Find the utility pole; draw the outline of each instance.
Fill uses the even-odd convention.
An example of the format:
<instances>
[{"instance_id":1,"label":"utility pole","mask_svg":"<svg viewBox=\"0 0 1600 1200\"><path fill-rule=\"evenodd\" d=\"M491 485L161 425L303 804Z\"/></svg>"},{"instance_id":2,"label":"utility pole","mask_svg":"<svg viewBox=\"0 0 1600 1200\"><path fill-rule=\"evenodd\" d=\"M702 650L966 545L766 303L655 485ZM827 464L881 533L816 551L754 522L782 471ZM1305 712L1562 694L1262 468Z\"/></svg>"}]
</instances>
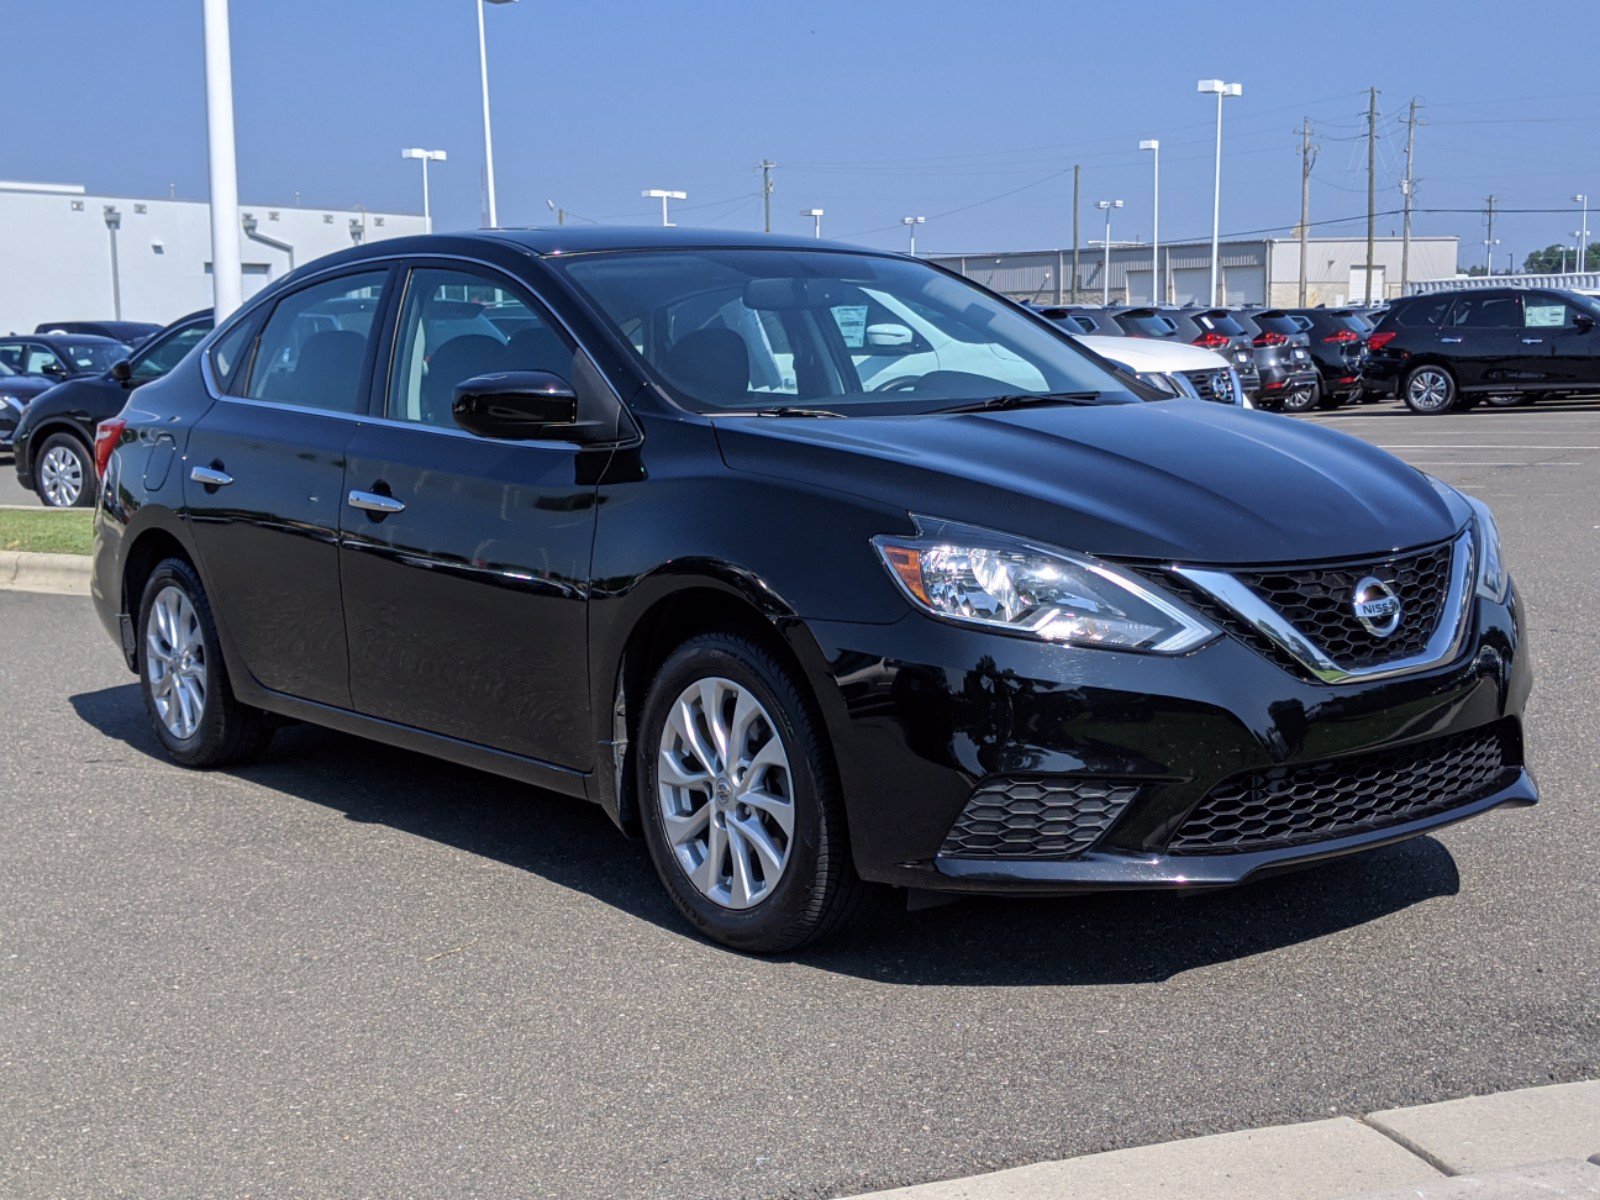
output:
<instances>
[{"instance_id":1,"label":"utility pole","mask_svg":"<svg viewBox=\"0 0 1600 1200\"><path fill-rule=\"evenodd\" d=\"M774 189L771 172L778 164L770 160L764 159L759 165L763 175L762 191L764 206L764 233L772 233L771 216L771 202Z\"/></svg>"},{"instance_id":2,"label":"utility pole","mask_svg":"<svg viewBox=\"0 0 1600 1200\"><path fill-rule=\"evenodd\" d=\"M1081 165L1074 165L1073 171L1072 256L1072 282L1069 303L1077 304L1080 266L1079 218L1081 180Z\"/></svg>"},{"instance_id":3,"label":"utility pole","mask_svg":"<svg viewBox=\"0 0 1600 1200\"><path fill-rule=\"evenodd\" d=\"M1300 250L1298 296L1298 307L1308 306L1308 248L1309 226L1309 183L1316 156L1316 149L1312 144L1309 118L1303 118L1301 137L1302 164L1301 209L1299 233Z\"/></svg>"},{"instance_id":4,"label":"utility pole","mask_svg":"<svg viewBox=\"0 0 1600 1200\"><path fill-rule=\"evenodd\" d=\"M1373 304L1373 286L1376 212L1375 205L1375 179L1377 123L1377 101L1378 89L1372 86L1369 90L1367 174L1367 216L1365 304L1369 306Z\"/></svg>"},{"instance_id":5,"label":"utility pole","mask_svg":"<svg viewBox=\"0 0 1600 1200\"><path fill-rule=\"evenodd\" d=\"M1487 228L1485 241L1486 249L1486 275L1492 277L1493 273L1493 245L1497 244L1493 236L1495 213L1496 196L1492 194L1486 198L1486 214Z\"/></svg>"},{"instance_id":6,"label":"utility pole","mask_svg":"<svg viewBox=\"0 0 1600 1200\"><path fill-rule=\"evenodd\" d=\"M1405 156L1405 177L1401 184L1404 210L1401 273L1401 294L1405 295L1409 282L1409 263L1412 223L1412 212L1415 183L1413 170L1414 158L1414 141L1419 101L1414 97L1410 102L1407 123L1408 130Z\"/></svg>"}]
</instances>

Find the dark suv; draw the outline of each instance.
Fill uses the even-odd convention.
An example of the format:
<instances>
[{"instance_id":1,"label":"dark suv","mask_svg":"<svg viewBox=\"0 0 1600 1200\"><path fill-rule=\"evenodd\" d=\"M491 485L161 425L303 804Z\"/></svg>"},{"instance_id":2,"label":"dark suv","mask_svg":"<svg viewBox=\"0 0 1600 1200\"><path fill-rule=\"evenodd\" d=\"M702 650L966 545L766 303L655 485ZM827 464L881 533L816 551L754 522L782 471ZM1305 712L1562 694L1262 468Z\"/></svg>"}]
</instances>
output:
<instances>
[{"instance_id":1,"label":"dark suv","mask_svg":"<svg viewBox=\"0 0 1600 1200\"><path fill-rule=\"evenodd\" d=\"M1324 407L1337 407L1352 399L1361 388L1361 375L1368 353L1366 340L1373 327L1357 311L1347 308L1283 309L1308 336L1308 348L1320 375L1321 403Z\"/></svg>"},{"instance_id":2,"label":"dark suv","mask_svg":"<svg viewBox=\"0 0 1600 1200\"><path fill-rule=\"evenodd\" d=\"M1484 397L1518 397L1529 400L1556 395L1600 393L1600 301L1575 293L1551 289L1487 288L1416 296L1394 301L1370 339L1371 356L1363 371L1363 388L1378 396L1399 396L1414 413L1434 415L1470 407Z\"/></svg>"},{"instance_id":3,"label":"dark suv","mask_svg":"<svg viewBox=\"0 0 1600 1200\"><path fill-rule=\"evenodd\" d=\"M1146 401L1052 323L927 262L797 237L597 227L403 238L355 248L303 267L258 295L101 429L92 595L100 618L134 672L157 739L177 763L207 768L260 751L283 716L330 726L587 798L644 839L668 894L695 929L742 950L791 950L836 928L871 881L913 891L1024 893L1229 884L1422 833L1537 794L1523 759L1522 713L1531 682L1520 609L1487 508L1366 443L1312 425L1189 399ZM462 323L463 301L519 319Z\"/></svg>"},{"instance_id":4,"label":"dark suv","mask_svg":"<svg viewBox=\"0 0 1600 1200\"><path fill-rule=\"evenodd\" d=\"M1319 375L1308 348L1308 336L1289 315L1280 310L1243 310L1231 312L1231 320L1240 326L1251 345L1260 380L1255 406L1269 411L1304 412L1315 408L1320 400Z\"/></svg>"}]
</instances>

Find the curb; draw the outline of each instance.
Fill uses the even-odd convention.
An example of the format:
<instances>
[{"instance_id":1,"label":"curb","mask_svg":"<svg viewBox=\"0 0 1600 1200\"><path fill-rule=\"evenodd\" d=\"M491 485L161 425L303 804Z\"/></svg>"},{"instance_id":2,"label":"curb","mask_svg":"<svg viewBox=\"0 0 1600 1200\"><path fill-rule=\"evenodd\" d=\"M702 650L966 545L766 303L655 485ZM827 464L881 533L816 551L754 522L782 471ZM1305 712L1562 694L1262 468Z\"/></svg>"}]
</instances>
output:
<instances>
[{"instance_id":1,"label":"curb","mask_svg":"<svg viewBox=\"0 0 1600 1200\"><path fill-rule=\"evenodd\" d=\"M1531 1088L1348 1117L1214 1135L1024 1166L990 1174L871 1193L855 1200L1155 1200L1182 1197L1186 1200L1400 1200L1519 1200L1524 1197L1592 1200L1600 1196L1600 1081Z\"/></svg>"},{"instance_id":2,"label":"curb","mask_svg":"<svg viewBox=\"0 0 1600 1200\"><path fill-rule=\"evenodd\" d=\"M90 589L91 557L84 555L41 553L20 551L0 551L0 590L22 591L48 594L87 595Z\"/></svg>"}]
</instances>

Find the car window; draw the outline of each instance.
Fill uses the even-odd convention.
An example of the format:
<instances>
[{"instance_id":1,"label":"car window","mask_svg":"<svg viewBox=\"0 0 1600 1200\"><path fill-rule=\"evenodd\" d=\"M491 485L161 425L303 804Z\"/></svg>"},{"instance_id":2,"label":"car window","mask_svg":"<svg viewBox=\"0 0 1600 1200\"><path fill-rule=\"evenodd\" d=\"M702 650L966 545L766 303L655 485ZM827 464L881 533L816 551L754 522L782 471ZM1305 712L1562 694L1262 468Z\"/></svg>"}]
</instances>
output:
<instances>
[{"instance_id":1,"label":"car window","mask_svg":"<svg viewBox=\"0 0 1600 1200\"><path fill-rule=\"evenodd\" d=\"M1255 314L1254 319L1260 330L1290 336L1303 332L1304 328L1294 316L1280 312L1263 312Z\"/></svg>"},{"instance_id":2,"label":"car window","mask_svg":"<svg viewBox=\"0 0 1600 1200\"><path fill-rule=\"evenodd\" d=\"M1403 327L1412 328L1439 326L1444 320L1453 298L1447 295L1417 300L1396 310L1393 315L1393 320Z\"/></svg>"},{"instance_id":3,"label":"car window","mask_svg":"<svg viewBox=\"0 0 1600 1200\"><path fill-rule=\"evenodd\" d=\"M1449 315L1448 324L1455 327L1490 328L1508 328L1521 327L1523 323L1520 297L1467 297L1459 299Z\"/></svg>"},{"instance_id":4,"label":"car window","mask_svg":"<svg viewBox=\"0 0 1600 1200\"><path fill-rule=\"evenodd\" d=\"M1194 314L1193 319L1201 328L1209 332L1215 332L1231 337L1243 336L1246 331L1243 325L1231 314L1225 312L1209 313Z\"/></svg>"},{"instance_id":5,"label":"car window","mask_svg":"<svg viewBox=\"0 0 1600 1200\"><path fill-rule=\"evenodd\" d=\"M455 430L451 404L456 386L474 376L512 371L544 371L572 381L574 346L538 302L506 284L464 271L431 268L412 271L406 288L385 410L389 418Z\"/></svg>"},{"instance_id":6,"label":"car window","mask_svg":"<svg viewBox=\"0 0 1600 1200\"><path fill-rule=\"evenodd\" d=\"M302 288L280 299L264 325L243 396L301 407L352 413L365 408L360 384L374 318L387 275L384 270L348 275Z\"/></svg>"},{"instance_id":7,"label":"car window","mask_svg":"<svg viewBox=\"0 0 1600 1200\"><path fill-rule=\"evenodd\" d=\"M1146 337L1166 338L1176 333L1178 326L1173 319L1159 314L1149 313L1130 313L1121 315L1120 322L1130 331Z\"/></svg>"},{"instance_id":8,"label":"car window","mask_svg":"<svg viewBox=\"0 0 1600 1200\"><path fill-rule=\"evenodd\" d=\"M2 342L0 346L0 363L13 373L23 372L24 350L23 344L18 342Z\"/></svg>"},{"instance_id":9,"label":"car window","mask_svg":"<svg viewBox=\"0 0 1600 1200\"><path fill-rule=\"evenodd\" d=\"M209 324L188 327L160 341L149 349L135 354L130 361L131 378L139 383L159 378L166 374L202 340L209 331Z\"/></svg>"},{"instance_id":10,"label":"car window","mask_svg":"<svg viewBox=\"0 0 1600 1200\"><path fill-rule=\"evenodd\" d=\"M62 353L70 363L73 370L80 372L103 372L128 355L131 348L121 341L67 342L59 343Z\"/></svg>"},{"instance_id":11,"label":"car window","mask_svg":"<svg viewBox=\"0 0 1600 1200\"><path fill-rule=\"evenodd\" d=\"M66 368L59 357L48 348L37 344L30 344L24 347L21 370L26 374L44 374L51 371L65 372Z\"/></svg>"},{"instance_id":12,"label":"car window","mask_svg":"<svg viewBox=\"0 0 1600 1200\"><path fill-rule=\"evenodd\" d=\"M1573 324L1571 307L1556 297L1537 294L1533 294L1527 297L1524 306L1524 324L1526 328L1570 328Z\"/></svg>"}]
</instances>

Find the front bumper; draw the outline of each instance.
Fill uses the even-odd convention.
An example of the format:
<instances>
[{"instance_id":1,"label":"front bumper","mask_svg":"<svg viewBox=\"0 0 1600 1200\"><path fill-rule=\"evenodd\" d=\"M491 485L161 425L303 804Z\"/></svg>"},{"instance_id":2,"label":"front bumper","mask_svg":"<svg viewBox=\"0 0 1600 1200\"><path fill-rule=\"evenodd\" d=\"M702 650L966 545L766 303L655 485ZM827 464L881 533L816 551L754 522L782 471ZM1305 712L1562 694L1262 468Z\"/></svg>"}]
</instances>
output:
<instances>
[{"instance_id":1,"label":"front bumper","mask_svg":"<svg viewBox=\"0 0 1600 1200\"><path fill-rule=\"evenodd\" d=\"M983 893L1057 893L1138 888L1222 886L1412 837L1503 805L1533 804L1538 792L1523 760L1521 717L1531 682L1514 592L1504 606L1477 599L1462 652L1446 666L1400 677L1332 686L1305 681L1228 636L1179 658L1066 648L962 629L912 613L889 627L807 623L822 659L809 664L838 760L857 869L865 878L918 889ZM1220 853L1170 853L1167 846L1205 796L1236 776L1412 747L1493 726L1509 729L1519 749L1491 792L1479 789L1415 818L1298 844ZM970 858L950 853L947 840L980 787L1021 778L1052 786L1064 781L1135 787L1138 794L1085 849L1055 858Z\"/></svg>"}]
</instances>

